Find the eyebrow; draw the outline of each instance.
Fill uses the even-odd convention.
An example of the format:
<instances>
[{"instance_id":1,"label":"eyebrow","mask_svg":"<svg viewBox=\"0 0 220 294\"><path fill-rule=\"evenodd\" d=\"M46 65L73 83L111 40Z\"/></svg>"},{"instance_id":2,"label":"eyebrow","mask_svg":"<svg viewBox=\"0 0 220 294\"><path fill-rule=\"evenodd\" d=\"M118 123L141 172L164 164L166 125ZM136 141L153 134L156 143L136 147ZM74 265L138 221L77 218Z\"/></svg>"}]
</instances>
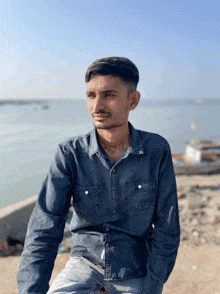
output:
<instances>
[{"instance_id":1,"label":"eyebrow","mask_svg":"<svg viewBox=\"0 0 220 294\"><path fill-rule=\"evenodd\" d=\"M101 91L102 94L107 94L114 93L118 93L118 91L116 90L107 90L105 91ZM94 93L94 91L86 91L86 95L88 95L92 93Z\"/></svg>"}]
</instances>

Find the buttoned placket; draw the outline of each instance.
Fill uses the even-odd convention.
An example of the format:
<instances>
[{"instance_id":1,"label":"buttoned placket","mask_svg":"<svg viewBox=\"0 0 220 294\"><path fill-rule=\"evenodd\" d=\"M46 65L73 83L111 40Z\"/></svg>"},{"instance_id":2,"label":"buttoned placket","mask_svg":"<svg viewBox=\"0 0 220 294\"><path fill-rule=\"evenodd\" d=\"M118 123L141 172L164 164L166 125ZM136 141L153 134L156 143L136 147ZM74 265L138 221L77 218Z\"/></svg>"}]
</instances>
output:
<instances>
[{"instance_id":1,"label":"buttoned placket","mask_svg":"<svg viewBox=\"0 0 220 294\"><path fill-rule=\"evenodd\" d=\"M112 212L113 214L117 213L117 206L116 208L117 203L116 198L117 200L117 171L116 173L117 166L123 159L127 158L130 152L130 150L129 148L123 152L119 158L119 159L113 166L110 171L111 183L111 196Z\"/></svg>"},{"instance_id":2,"label":"buttoned placket","mask_svg":"<svg viewBox=\"0 0 220 294\"><path fill-rule=\"evenodd\" d=\"M103 153L99 151L97 154L105 167L109 169L110 175L110 180L111 190L110 201L111 209L113 216L118 213L117 212L117 167L122 160L128 157L129 153L131 152L131 148L129 146L128 149L123 152L119 158L119 160L114 164L110 163L111 159L107 156L109 155ZM111 264L112 260L111 255L111 231L107 224L106 223L103 227L103 228L105 232L103 242L104 240L104 251L103 249L101 258L104 259L105 264L104 275L105 280L108 280L117 279L117 277L112 277L112 268ZM139 151L139 154L142 154L142 151Z\"/></svg>"},{"instance_id":3,"label":"buttoned placket","mask_svg":"<svg viewBox=\"0 0 220 294\"><path fill-rule=\"evenodd\" d=\"M117 206L116 208L117 200L117 165L124 159L129 155L129 149L127 149L120 157L119 159L113 166L110 170L111 190L111 204L112 212L113 214L117 213ZM105 264L104 277L106 280L110 280L114 277L112 277L111 258L111 247L110 240L111 232L108 226L104 225L105 234L104 235L105 248L104 250L103 257L105 261Z\"/></svg>"},{"instance_id":4,"label":"buttoned placket","mask_svg":"<svg viewBox=\"0 0 220 294\"><path fill-rule=\"evenodd\" d=\"M116 199L117 195L116 196L117 190L117 179L116 175L115 168L112 168L110 172L111 180L111 203L112 213L116 213L116 203L117 203Z\"/></svg>"},{"instance_id":5,"label":"buttoned placket","mask_svg":"<svg viewBox=\"0 0 220 294\"><path fill-rule=\"evenodd\" d=\"M111 246L110 242L111 238L111 233L110 229L107 224L103 226L105 231L104 238L105 243L104 256L105 263L104 278L107 280L111 280L112 276L111 259ZM117 203L116 199L117 195L117 186L116 188L117 182L117 175L116 168L117 162L110 170L111 190L111 209L113 214L117 213L116 212L116 203Z\"/></svg>"}]
</instances>

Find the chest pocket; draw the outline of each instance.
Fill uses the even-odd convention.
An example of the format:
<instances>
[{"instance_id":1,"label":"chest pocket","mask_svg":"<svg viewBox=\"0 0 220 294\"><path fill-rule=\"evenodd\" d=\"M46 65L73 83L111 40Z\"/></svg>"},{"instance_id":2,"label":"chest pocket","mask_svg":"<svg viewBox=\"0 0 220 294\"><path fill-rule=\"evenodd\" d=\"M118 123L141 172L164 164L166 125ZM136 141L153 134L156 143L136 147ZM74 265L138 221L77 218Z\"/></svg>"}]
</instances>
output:
<instances>
[{"instance_id":1,"label":"chest pocket","mask_svg":"<svg viewBox=\"0 0 220 294\"><path fill-rule=\"evenodd\" d=\"M102 186L85 186L77 185L74 187L73 196L73 206L75 211L79 218L83 219L87 221L94 220L102 218L103 213L107 212L106 211L107 206L106 201L106 197L104 197L104 187Z\"/></svg>"},{"instance_id":2,"label":"chest pocket","mask_svg":"<svg viewBox=\"0 0 220 294\"><path fill-rule=\"evenodd\" d=\"M125 191L124 195L125 199L125 203L127 203L127 209L133 214L144 212L154 207L156 203L157 194L157 190L156 183L154 182L139 181L136 181L125 184Z\"/></svg>"}]
</instances>

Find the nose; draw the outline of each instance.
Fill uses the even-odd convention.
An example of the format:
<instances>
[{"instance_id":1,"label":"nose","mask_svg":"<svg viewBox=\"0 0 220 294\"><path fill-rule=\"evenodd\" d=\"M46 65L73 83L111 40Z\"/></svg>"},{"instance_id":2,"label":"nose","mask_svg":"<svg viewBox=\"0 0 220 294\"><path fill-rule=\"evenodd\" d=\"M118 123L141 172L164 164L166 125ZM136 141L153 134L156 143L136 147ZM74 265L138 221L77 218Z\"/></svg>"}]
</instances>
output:
<instances>
[{"instance_id":1,"label":"nose","mask_svg":"<svg viewBox=\"0 0 220 294\"><path fill-rule=\"evenodd\" d=\"M94 100L93 108L93 112L97 112L101 111L105 109L105 106L104 99L99 95L98 94Z\"/></svg>"}]
</instances>

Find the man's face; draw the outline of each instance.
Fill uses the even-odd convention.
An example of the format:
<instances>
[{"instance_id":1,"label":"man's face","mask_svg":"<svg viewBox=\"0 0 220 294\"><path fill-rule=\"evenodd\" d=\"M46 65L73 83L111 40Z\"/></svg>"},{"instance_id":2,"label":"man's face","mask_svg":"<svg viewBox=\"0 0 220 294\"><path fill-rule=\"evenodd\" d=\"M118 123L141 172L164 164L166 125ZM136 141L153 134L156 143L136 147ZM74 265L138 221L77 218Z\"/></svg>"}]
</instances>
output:
<instances>
[{"instance_id":1,"label":"man's face","mask_svg":"<svg viewBox=\"0 0 220 294\"><path fill-rule=\"evenodd\" d=\"M110 129L125 125L128 121L129 112L137 106L132 107L133 96L128 89L128 86L120 78L109 75L108 76L96 75L87 83L87 89L86 93L87 97L87 105L88 109L93 121L94 126L98 129Z\"/></svg>"}]
</instances>

